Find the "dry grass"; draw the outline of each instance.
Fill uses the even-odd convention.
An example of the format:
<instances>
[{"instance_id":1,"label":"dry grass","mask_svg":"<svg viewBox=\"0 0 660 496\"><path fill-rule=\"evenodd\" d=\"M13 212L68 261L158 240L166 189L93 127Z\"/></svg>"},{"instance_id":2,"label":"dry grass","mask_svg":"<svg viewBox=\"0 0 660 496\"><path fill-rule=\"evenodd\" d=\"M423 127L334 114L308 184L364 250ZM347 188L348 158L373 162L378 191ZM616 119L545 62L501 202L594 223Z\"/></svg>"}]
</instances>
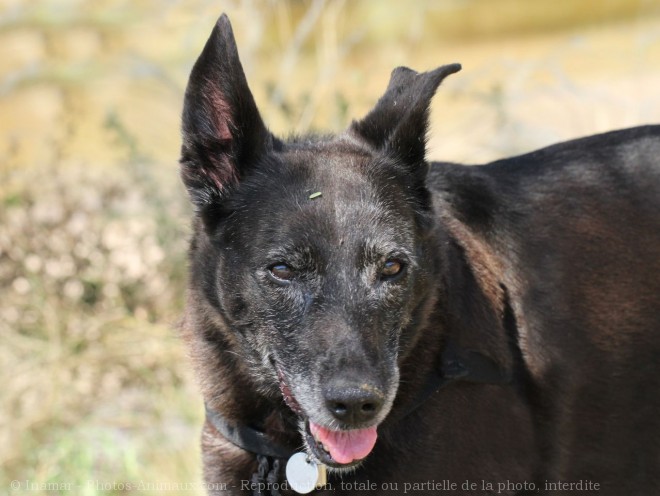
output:
<instances>
[{"instance_id":1,"label":"dry grass","mask_svg":"<svg viewBox=\"0 0 660 496\"><path fill-rule=\"evenodd\" d=\"M193 405L183 350L174 331L183 298L184 244L182 202L166 202L140 178L129 172L74 169L55 172L36 168L8 174L3 183L15 185L5 194L0 216L0 287L4 288L0 313L0 332L3 337L0 360L7 379L2 390L3 407L0 411L3 477L5 488L11 479L70 482L84 486L88 479L108 481L145 479L144 468L158 467L153 480L191 476L195 471L194 459L180 455L196 446L199 405ZM173 458L185 464L175 467Z\"/></svg>"},{"instance_id":2,"label":"dry grass","mask_svg":"<svg viewBox=\"0 0 660 496\"><path fill-rule=\"evenodd\" d=\"M382 90L392 66L403 64L422 69L457 60L466 64L465 72L447 81L434 105L433 156L475 162L582 134L660 119L660 20L654 1L545 0L531 3L511 0L419 1L413 10L407 2L324 0L293 2L237 0L221 4L202 0L50 1L5 0L0 20L0 260L0 371L3 380L0 395L0 494L16 479L23 485L13 494L26 494L25 484L72 483L70 490L32 488L29 494L114 494L128 491L124 483L162 484L200 481L197 441L202 408L176 328L184 297L188 208L176 174L179 115L186 76L221 7L231 16L250 83L268 124L275 132L339 129L368 109ZM169 493L203 494L199 487Z\"/></svg>"}]
</instances>

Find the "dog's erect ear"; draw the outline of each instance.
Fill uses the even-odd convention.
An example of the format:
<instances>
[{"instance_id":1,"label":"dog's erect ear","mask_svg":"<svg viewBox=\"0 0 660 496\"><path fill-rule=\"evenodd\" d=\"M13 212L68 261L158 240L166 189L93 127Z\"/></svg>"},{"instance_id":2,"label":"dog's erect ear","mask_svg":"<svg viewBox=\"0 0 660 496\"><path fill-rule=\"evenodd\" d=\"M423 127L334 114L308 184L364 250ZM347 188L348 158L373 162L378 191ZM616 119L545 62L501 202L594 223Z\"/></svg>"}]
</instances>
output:
<instances>
[{"instance_id":1,"label":"dog's erect ear","mask_svg":"<svg viewBox=\"0 0 660 496\"><path fill-rule=\"evenodd\" d=\"M460 64L450 64L422 74L405 67L398 67L392 72L390 81L386 91L368 115L363 119L352 123L350 130L366 141L375 148L386 152L409 164L417 164L424 161L430 102L436 90L445 77L461 70Z\"/></svg>"},{"instance_id":2,"label":"dog's erect ear","mask_svg":"<svg viewBox=\"0 0 660 496\"><path fill-rule=\"evenodd\" d=\"M253 163L257 157L271 146L273 139L263 123L248 85L239 57L231 25L227 16L222 14L191 72L185 96L182 120L182 130L181 175L195 206L200 209L220 198L227 189L232 187Z\"/></svg>"}]
</instances>

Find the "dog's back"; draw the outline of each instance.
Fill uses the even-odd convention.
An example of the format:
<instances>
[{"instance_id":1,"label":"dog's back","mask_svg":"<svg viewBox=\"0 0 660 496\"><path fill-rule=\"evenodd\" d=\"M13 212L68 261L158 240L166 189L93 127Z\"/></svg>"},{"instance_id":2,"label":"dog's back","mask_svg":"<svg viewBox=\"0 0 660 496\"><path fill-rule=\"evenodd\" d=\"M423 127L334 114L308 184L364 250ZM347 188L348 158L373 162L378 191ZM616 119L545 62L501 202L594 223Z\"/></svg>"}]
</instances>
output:
<instances>
[{"instance_id":1,"label":"dog's back","mask_svg":"<svg viewBox=\"0 0 660 496\"><path fill-rule=\"evenodd\" d=\"M471 235L462 235L478 260L481 249L498 262L490 266L506 289L516 327L522 380L534 414L546 479L568 481L591 479L613 494L652 494L660 488L660 223L660 126L646 126L603 134L559 144L529 154L467 169L449 164L436 164L429 176L442 205L448 205Z\"/></svg>"}]
</instances>

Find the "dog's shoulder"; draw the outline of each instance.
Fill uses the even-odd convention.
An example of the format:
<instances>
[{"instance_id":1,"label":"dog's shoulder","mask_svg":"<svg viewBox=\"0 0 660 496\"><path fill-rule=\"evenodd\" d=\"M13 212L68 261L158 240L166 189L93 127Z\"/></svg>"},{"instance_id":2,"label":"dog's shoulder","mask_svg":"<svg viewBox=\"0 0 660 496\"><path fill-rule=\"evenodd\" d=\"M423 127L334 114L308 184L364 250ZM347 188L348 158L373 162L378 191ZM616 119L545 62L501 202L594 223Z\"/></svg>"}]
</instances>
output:
<instances>
[{"instance_id":1,"label":"dog's shoulder","mask_svg":"<svg viewBox=\"0 0 660 496\"><path fill-rule=\"evenodd\" d=\"M565 142L522 155L482 165L470 166L438 162L431 166L428 184L434 195L440 224L459 235L467 251L476 241L480 252L486 253L508 272L498 272L497 277L512 277L507 286L514 288L529 305L524 310L528 321L536 320L538 328L550 328L550 322L562 322L560 327L544 335L564 335L569 322L582 322L572 336L586 336L607 350L611 343L632 347L634 342L648 343L659 338L648 335L627 342L621 329L632 329L629 334L637 336L642 330L656 327L653 308L657 308L660 287L657 276L660 272L660 146L660 126L644 126L610 132ZM624 306L628 313L611 311ZM606 324L600 321L602 315L608 315ZM634 328L635 319L645 324ZM560 343L556 349L561 350L565 344Z\"/></svg>"}]
</instances>

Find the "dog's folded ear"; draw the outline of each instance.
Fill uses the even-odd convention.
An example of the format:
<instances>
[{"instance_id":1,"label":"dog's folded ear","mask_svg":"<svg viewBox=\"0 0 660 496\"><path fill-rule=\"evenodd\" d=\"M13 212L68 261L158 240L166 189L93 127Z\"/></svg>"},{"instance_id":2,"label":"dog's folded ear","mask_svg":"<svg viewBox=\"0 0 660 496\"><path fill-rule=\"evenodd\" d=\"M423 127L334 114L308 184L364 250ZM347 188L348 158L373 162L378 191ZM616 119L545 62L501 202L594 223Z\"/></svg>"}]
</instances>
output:
<instances>
[{"instance_id":1,"label":"dog's folded ear","mask_svg":"<svg viewBox=\"0 0 660 496\"><path fill-rule=\"evenodd\" d=\"M195 207L201 209L222 197L223 193L230 189L255 161L257 157L272 145L273 139L263 123L250 90L240 61L234 36L228 17L223 14L219 19L201 54L193 67L186 91L182 119L182 131L181 174Z\"/></svg>"},{"instance_id":2,"label":"dog's folded ear","mask_svg":"<svg viewBox=\"0 0 660 496\"><path fill-rule=\"evenodd\" d=\"M390 81L386 91L368 115L360 121L353 121L350 130L376 149L382 150L407 164L418 164L424 161L430 102L436 90L445 77L461 70L460 64L448 64L429 72L419 73L405 67L398 67L392 72Z\"/></svg>"}]
</instances>

